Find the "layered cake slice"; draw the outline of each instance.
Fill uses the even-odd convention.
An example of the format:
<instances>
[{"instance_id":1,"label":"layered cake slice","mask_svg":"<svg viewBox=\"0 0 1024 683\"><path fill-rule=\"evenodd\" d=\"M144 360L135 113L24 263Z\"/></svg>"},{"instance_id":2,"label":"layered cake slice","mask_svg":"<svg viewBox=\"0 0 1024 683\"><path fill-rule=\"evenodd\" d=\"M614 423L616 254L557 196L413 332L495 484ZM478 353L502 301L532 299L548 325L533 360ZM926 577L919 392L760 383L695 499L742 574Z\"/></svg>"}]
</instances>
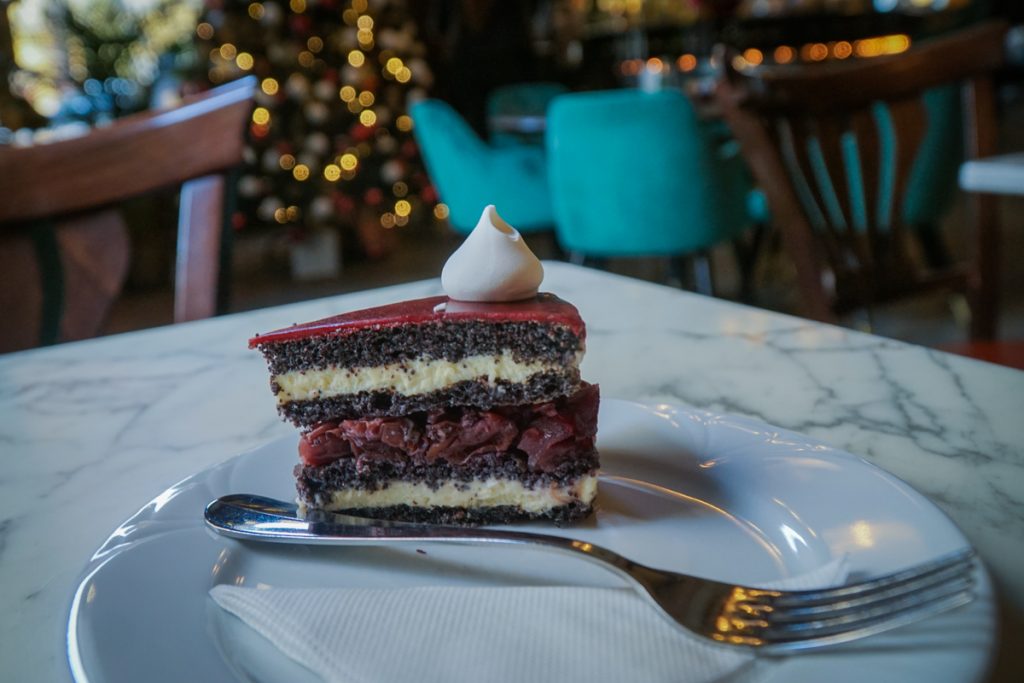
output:
<instances>
[{"instance_id":1,"label":"layered cake slice","mask_svg":"<svg viewBox=\"0 0 1024 683\"><path fill-rule=\"evenodd\" d=\"M543 518L567 522L589 514L596 491L598 460L595 444L599 396L597 387L581 381L579 367L585 345L585 327L575 307L553 295L544 293L513 301L463 301L441 296L361 310L256 336L249 341L265 355L280 413L302 430L296 474L300 504L313 508L408 521L483 523Z\"/></svg>"}]
</instances>

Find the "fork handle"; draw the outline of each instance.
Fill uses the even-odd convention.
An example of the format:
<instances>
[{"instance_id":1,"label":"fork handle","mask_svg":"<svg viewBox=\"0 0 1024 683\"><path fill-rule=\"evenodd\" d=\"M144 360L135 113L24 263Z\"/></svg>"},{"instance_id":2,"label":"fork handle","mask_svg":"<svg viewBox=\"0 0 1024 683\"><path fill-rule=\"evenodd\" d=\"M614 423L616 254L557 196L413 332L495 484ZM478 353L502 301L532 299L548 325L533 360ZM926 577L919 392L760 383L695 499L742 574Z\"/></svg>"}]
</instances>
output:
<instances>
[{"instance_id":1,"label":"fork handle","mask_svg":"<svg viewBox=\"0 0 1024 683\"><path fill-rule=\"evenodd\" d=\"M611 571L633 584L641 584L638 574L642 574L649 569L601 546L570 538L538 533L484 528L402 523L314 511L300 519L296 505L264 497L247 494L234 494L216 499L206 507L204 515L207 526L219 534L238 539L277 543L312 545L368 545L433 542L481 545L529 545L542 547L589 560Z\"/></svg>"}]
</instances>

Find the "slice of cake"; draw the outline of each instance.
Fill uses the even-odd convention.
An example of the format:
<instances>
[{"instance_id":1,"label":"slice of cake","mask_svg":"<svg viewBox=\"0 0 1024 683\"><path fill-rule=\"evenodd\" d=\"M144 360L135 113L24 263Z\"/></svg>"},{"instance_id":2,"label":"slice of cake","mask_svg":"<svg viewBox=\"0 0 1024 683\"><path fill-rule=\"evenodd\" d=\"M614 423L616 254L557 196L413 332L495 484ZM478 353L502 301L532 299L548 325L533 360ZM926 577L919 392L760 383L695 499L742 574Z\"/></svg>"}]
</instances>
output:
<instances>
[{"instance_id":1,"label":"slice of cake","mask_svg":"<svg viewBox=\"0 0 1024 683\"><path fill-rule=\"evenodd\" d=\"M260 335L249 341L265 355L279 412L302 430L296 476L300 503L308 507L376 517L440 523L500 523L523 519L575 520L589 514L596 491L598 460L595 444L599 389L580 380L579 364L585 348L585 326L574 306L545 292L515 301L466 302L440 296L357 311Z\"/></svg>"}]
</instances>

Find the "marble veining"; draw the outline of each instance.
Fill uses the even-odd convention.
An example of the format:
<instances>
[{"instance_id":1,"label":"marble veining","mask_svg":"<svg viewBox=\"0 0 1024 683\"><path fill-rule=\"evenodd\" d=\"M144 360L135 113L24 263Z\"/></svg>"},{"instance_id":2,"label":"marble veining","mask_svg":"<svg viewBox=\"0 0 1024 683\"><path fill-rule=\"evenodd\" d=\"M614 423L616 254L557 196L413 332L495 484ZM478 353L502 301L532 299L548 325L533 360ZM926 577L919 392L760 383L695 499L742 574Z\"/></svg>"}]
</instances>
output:
<instances>
[{"instance_id":1,"label":"marble veining","mask_svg":"<svg viewBox=\"0 0 1024 683\"><path fill-rule=\"evenodd\" d=\"M863 457L905 480L945 509L980 550L1007 599L1021 610L1024 602L1024 373L883 339L558 263L547 263L543 288L576 304L589 328L583 376L600 384L604 396L647 401L665 401L746 416L809 435ZM64 649L67 608L80 570L113 530L161 491L184 477L293 430L277 416L260 354L245 347L252 334L353 309L442 293L438 279L0 357L0 565L0 660L5 680L68 680Z\"/></svg>"}]
</instances>

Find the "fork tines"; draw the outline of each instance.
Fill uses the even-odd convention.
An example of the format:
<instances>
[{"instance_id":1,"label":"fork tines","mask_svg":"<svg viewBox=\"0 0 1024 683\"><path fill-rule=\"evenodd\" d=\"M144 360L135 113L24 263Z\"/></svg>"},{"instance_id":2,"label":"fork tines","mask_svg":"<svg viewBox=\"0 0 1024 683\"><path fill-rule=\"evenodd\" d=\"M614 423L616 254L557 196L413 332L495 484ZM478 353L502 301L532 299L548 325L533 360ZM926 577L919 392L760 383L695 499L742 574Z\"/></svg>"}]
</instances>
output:
<instances>
[{"instance_id":1,"label":"fork tines","mask_svg":"<svg viewBox=\"0 0 1024 683\"><path fill-rule=\"evenodd\" d=\"M756 646L763 649L790 650L843 642L891 629L965 604L973 598L974 574L974 551L966 549L896 573L836 588L801 591L749 591L747 599L735 601L727 606L731 613L723 613L719 640Z\"/></svg>"}]
</instances>

